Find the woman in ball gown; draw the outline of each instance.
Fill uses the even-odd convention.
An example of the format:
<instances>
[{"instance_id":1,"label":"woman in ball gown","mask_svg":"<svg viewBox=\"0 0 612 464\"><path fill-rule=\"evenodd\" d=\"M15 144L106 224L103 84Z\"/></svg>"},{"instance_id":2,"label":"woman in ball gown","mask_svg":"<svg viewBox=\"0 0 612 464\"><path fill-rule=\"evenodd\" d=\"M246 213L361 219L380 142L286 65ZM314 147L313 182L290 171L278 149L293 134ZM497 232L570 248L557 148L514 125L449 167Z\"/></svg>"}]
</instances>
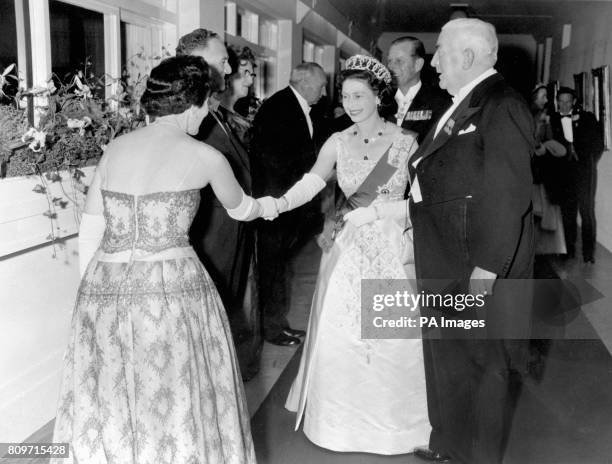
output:
<instances>
[{"instance_id":1,"label":"woman in ball gown","mask_svg":"<svg viewBox=\"0 0 612 464\"><path fill-rule=\"evenodd\" d=\"M403 279L415 277L413 264L403 265L400 237L407 224L407 204L403 197L409 180L408 159L417 147L415 136L384 120L376 109L388 106L393 100L389 72L382 64L370 57L356 55L347 60L347 68L342 74L342 103L354 124L345 130L332 135L324 145L313 168L276 203L279 214L307 201L325 186L325 182L336 166L338 183L346 199L348 213L344 214L345 224L323 255L313 299L307 336L299 370L286 403L287 409L297 412L296 429L304 418L304 433L315 444L332 450L392 454L410 453L414 447L428 442L430 427L428 420L422 347L420 339L361 339L361 279Z\"/></svg>"},{"instance_id":2,"label":"woman in ball gown","mask_svg":"<svg viewBox=\"0 0 612 464\"><path fill-rule=\"evenodd\" d=\"M257 218L262 207L240 189L225 158L217 151L189 136L196 133L208 109L211 73L201 57L185 56L164 59L151 73L141 103L154 123L110 142L92 180L80 228L79 244L82 278L72 319L71 335L66 355L53 441L70 443L70 460L60 459L56 463L178 463L243 464L255 462L247 408L226 314L212 281L188 242L188 231L198 206L200 189L209 183L230 216L242 221Z\"/></svg>"}]
</instances>

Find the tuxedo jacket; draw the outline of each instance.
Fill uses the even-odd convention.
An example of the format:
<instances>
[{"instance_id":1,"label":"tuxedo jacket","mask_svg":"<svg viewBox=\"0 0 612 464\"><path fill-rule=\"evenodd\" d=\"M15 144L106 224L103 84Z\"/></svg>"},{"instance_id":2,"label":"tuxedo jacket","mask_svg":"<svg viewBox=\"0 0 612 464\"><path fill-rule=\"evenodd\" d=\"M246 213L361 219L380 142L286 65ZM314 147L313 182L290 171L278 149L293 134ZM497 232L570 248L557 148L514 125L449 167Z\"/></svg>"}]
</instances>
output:
<instances>
[{"instance_id":1,"label":"tuxedo jacket","mask_svg":"<svg viewBox=\"0 0 612 464\"><path fill-rule=\"evenodd\" d=\"M312 167L316 159L315 142L310 134L306 117L302 110L296 97L290 87L286 87L265 100L258 111L253 122L252 143L252 154L256 170L254 178L254 189L256 196L270 195L276 197L283 195L292 186Z\"/></svg>"},{"instance_id":2,"label":"tuxedo jacket","mask_svg":"<svg viewBox=\"0 0 612 464\"><path fill-rule=\"evenodd\" d=\"M190 231L190 240L197 254L214 281L226 307L232 304L239 305L243 298L253 248L254 232L251 223L233 220L216 197L211 187L207 186L201 192L201 202ZM248 153L228 124L220 125L211 111L204 119L195 138L211 146L221 152L227 159L238 182L246 194L252 195L251 169ZM227 117L226 110L220 106L215 114L224 122Z\"/></svg>"},{"instance_id":3,"label":"tuxedo jacket","mask_svg":"<svg viewBox=\"0 0 612 464\"><path fill-rule=\"evenodd\" d=\"M572 120L573 146L578 158L577 161L571 160L569 150L564 159L567 164L567 169L572 170L577 169L581 171L592 169L600 158L604 149L603 139L599 124L593 114L589 112L581 110L575 110L571 116ZM554 113L550 118L550 122L554 139L563 144L568 149L570 144L565 138L559 113Z\"/></svg>"},{"instance_id":4,"label":"tuxedo jacket","mask_svg":"<svg viewBox=\"0 0 612 464\"><path fill-rule=\"evenodd\" d=\"M450 106L452 102L451 98L446 91L428 85L422 82L421 87L415 96L401 124L402 128L415 132L417 135L417 141L421 144L431 128L439 119ZM396 123L397 119L392 118L391 122Z\"/></svg>"},{"instance_id":5,"label":"tuxedo jacket","mask_svg":"<svg viewBox=\"0 0 612 464\"><path fill-rule=\"evenodd\" d=\"M520 95L509 87L501 75L495 74L477 85L456 109L434 139L434 126L410 160L412 176L417 176L422 198L422 202L411 202L411 215L413 220L417 277L438 279L453 278L468 279L475 266L495 273L500 277L521 277L529 273L533 263L533 229L531 209L532 180L530 158L534 145L534 125L529 109Z\"/></svg>"}]
</instances>

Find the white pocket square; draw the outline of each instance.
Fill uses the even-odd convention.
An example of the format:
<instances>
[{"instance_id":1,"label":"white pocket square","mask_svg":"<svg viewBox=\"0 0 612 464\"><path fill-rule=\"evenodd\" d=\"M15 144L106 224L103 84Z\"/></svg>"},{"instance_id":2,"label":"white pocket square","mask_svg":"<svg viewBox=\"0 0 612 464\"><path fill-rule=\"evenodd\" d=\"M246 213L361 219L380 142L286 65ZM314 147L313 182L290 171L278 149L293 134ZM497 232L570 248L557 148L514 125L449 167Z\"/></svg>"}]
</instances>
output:
<instances>
[{"instance_id":1,"label":"white pocket square","mask_svg":"<svg viewBox=\"0 0 612 464\"><path fill-rule=\"evenodd\" d=\"M470 124L466 129L458 131L458 135L463 135L469 133L470 133L476 130L476 126L474 124Z\"/></svg>"}]
</instances>

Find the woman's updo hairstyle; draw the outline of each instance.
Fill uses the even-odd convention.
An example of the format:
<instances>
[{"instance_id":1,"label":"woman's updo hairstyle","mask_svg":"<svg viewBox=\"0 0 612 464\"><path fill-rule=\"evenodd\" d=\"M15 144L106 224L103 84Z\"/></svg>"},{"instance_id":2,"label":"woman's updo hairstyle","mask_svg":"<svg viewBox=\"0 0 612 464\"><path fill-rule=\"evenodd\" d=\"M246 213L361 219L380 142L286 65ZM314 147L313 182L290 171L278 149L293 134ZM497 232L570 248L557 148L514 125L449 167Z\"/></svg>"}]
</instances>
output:
<instances>
[{"instance_id":1,"label":"woman's updo hairstyle","mask_svg":"<svg viewBox=\"0 0 612 464\"><path fill-rule=\"evenodd\" d=\"M232 70L231 74L225 75L226 87L230 92L233 91L231 84L233 81L242 77L242 73L240 71L240 66L244 66L250 62L254 69L256 66L256 58L250 47L244 47L241 49L237 49L231 46L227 47L228 57L228 63Z\"/></svg>"},{"instance_id":2,"label":"woman's updo hairstyle","mask_svg":"<svg viewBox=\"0 0 612 464\"><path fill-rule=\"evenodd\" d=\"M356 79L365 81L368 85L380 99L379 112L380 116L385 118L394 115L397 111L397 105L394 98L394 92L391 85L392 79L390 72L384 65L374 58L364 55L352 55L346 62L346 66L340 75L340 87L346 79Z\"/></svg>"},{"instance_id":3,"label":"woman's updo hairstyle","mask_svg":"<svg viewBox=\"0 0 612 464\"><path fill-rule=\"evenodd\" d=\"M204 103L210 94L212 77L210 68L203 57L187 55L167 58L160 62L152 71L146 83L146 88L140 100L141 105L147 114L155 117L182 113L193 105L199 107Z\"/></svg>"}]
</instances>

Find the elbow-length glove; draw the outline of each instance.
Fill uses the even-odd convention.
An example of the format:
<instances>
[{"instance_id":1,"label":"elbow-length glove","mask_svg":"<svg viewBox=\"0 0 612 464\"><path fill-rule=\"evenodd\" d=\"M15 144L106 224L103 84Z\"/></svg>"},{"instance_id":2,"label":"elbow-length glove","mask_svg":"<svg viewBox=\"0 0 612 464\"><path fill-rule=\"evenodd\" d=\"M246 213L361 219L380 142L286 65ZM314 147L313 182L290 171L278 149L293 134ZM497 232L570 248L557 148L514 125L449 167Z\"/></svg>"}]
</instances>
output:
<instances>
[{"instance_id":1,"label":"elbow-length glove","mask_svg":"<svg viewBox=\"0 0 612 464\"><path fill-rule=\"evenodd\" d=\"M234 208L226 208L228 215L234 219L240 221L251 221L262 216L263 209L259 202L248 195L246 195L243 190L241 202Z\"/></svg>"},{"instance_id":2,"label":"elbow-length glove","mask_svg":"<svg viewBox=\"0 0 612 464\"><path fill-rule=\"evenodd\" d=\"M395 201L392 201L380 203L370 206L357 208L345 214L343 218L346 221L357 227L361 226L379 219L391 218L392 219L404 219L408 221L407 217L408 211L408 200L399 200Z\"/></svg>"},{"instance_id":3,"label":"elbow-length glove","mask_svg":"<svg viewBox=\"0 0 612 464\"><path fill-rule=\"evenodd\" d=\"M277 201L278 212L281 213L295 209L305 204L314 198L319 192L325 188L326 183L319 175L311 173L307 173L297 182L279 199Z\"/></svg>"},{"instance_id":4,"label":"elbow-length glove","mask_svg":"<svg viewBox=\"0 0 612 464\"><path fill-rule=\"evenodd\" d=\"M82 216L79 229L78 243L79 251L79 266L80 276L83 277L88 265L98 248L103 237L105 229L105 220L103 215L98 215L83 213Z\"/></svg>"}]
</instances>

